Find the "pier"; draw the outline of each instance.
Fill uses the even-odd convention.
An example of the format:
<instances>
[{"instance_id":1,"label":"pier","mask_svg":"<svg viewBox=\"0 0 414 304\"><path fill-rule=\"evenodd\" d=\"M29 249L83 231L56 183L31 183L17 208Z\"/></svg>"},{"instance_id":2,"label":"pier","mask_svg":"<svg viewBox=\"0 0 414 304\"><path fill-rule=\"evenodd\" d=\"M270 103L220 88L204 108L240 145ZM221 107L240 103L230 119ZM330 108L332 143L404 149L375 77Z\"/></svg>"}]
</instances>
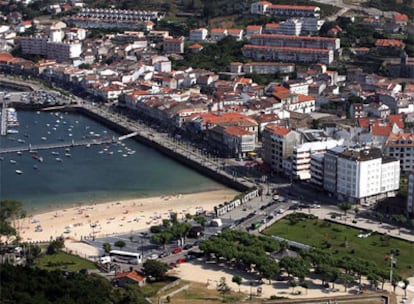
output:
<instances>
[{"instance_id":1,"label":"pier","mask_svg":"<svg viewBox=\"0 0 414 304\"><path fill-rule=\"evenodd\" d=\"M0 131L0 135L3 136L7 135L7 107L6 102L3 101L3 94L0 94L0 102L2 103L1 114L1 122Z\"/></svg>"},{"instance_id":2,"label":"pier","mask_svg":"<svg viewBox=\"0 0 414 304\"><path fill-rule=\"evenodd\" d=\"M27 151L34 151L51 149L64 148L84 146L95 145L108 144L116 141L116 139L105 137L107 138L95 139L88 139L76 141L72 140L71 142L65 142L51 143L34 145L28 144L30 145L24 145L16 147L2 148L0 150L0 154L7 153L13 153Z\"/></svg>"}]
</instances>

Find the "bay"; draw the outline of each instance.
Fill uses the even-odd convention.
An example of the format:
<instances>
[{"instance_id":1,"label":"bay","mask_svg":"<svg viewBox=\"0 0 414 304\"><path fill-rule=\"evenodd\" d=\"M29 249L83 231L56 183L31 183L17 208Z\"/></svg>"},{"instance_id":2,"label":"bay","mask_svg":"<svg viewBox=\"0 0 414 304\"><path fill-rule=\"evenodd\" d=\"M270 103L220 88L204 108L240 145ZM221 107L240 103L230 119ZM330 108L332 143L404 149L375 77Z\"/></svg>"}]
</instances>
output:
<instances>
[{"instance_id":1,"label":"bay","mask_svg":"<svg viewBox=\"0 0 414 304\"><path fill-rule=\"evenodd\" d=\"M10 198L21 201L24 207L29 213L50 210L82 204L89 204L124 199L165 195L175 193L191 193L225 188L224 186L169 158L152 148L143 145L132 139L128 139L119 144L96 145L47 150L40 150L35 153L24 151L20 154L14 153L3 154L0 163L0 199ZM18 129L19 133L0 137L0 147L9 147L34 145L39 144L76 141L87 138L98 138L104 136L120 136L97 121L76 113L58 112L50 112L16 111L20 125ZM23 174L16 174L16 170L21 170ZM43 157L43 162L38 161L39 157Z\"/></svg>"}]
</instances>

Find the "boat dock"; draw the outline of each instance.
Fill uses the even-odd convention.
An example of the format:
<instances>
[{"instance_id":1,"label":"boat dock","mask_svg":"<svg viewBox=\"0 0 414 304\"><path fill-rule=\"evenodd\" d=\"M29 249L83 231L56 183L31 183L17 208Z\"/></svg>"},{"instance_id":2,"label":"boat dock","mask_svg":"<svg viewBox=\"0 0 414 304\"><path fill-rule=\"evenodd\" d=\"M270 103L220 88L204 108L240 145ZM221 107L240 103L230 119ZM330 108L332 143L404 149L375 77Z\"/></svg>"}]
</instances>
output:
<instances>
[{"instance_id":1,"label":"boat dock","mask_svg":"<svg viewBox=\"0 0 414 304\"><path fill-rule=\"evenodd\" d=\"M1 136L3 136L7 135L7 106L5 102L2 102L1 115L1 123L0 132ZM0 95L0 102L3 98L3 95Z\"/></svg>"},{"instance_id":2,"label":"boat dock","mask_svg":"<svg viewBox=\"0 0 414 304\"><path fill-rule=\"evenodd\" d=\"M71 142L67 142L53 143L46 144L30 145L32 144L22 146L5 148L0 148L0 154L9 153L13 153L27 151L34 151L52 149L62 148L75 147L83 146L96 145L108 144L116 141L116 139L110 138L102 138L100 139L89 139L76 141L72 140Z\"/></svg>"}]
</instances>

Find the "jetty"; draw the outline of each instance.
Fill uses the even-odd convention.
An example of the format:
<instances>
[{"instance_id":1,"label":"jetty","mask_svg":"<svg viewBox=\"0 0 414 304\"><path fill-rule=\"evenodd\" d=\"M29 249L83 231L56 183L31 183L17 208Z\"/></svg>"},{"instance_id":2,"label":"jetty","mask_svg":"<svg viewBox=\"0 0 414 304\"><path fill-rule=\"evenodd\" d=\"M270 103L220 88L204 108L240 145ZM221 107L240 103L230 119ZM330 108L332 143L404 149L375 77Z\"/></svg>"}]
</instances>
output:
<instances>
[{"instance_id":1,"label":"jetty","mask_svg":"<svg viewBox=\"0 0 414 304\"><path fill-rule=\"evenodd\" d=\"M7 153L13 153L27 151L34 151L52 149L63 148L74 147L94 145L99 145L112 143L117 141L116 139L109 137L98 139L89 139L81 140L77 141L73 140L69 142L64 142L52 143L33 145L29 144L29 145L5 148L0 148L0 154Z\"/></svg>"}]
</instances>

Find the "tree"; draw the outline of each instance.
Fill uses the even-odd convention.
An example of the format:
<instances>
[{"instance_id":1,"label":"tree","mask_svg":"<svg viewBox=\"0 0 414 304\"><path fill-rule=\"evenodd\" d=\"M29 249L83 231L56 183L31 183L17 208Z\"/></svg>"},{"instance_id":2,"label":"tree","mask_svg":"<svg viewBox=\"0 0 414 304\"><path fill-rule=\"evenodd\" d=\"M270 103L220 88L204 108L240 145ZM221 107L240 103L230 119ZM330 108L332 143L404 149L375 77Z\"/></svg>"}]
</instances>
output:
<instances>
[{"instance_id":1,"label":"tree","mask_svg":"<svg viewBox=\"0 0 414 304\"><path fill-rule=\"evenodd\" d=\"M156 260L147 260L143 265L143 269L145 274L153 277L157 280L164 278L165 274L168 270L168 266L166 263Z\"/></svg>"},{"instance_id":2,"label":"tree","mask_svg":"<svg viewBox=\"0 0 414 304\"><path fill-rule=\"evenodd\" d=\"M195 221L200 225L203 227L205 227L206 223L207 223L207 219L203 216L199 215L200 216L196 216L194 217L194 221Z\"/></svg>"},{"instance_id":3,"label":"tree","mask_svg":"<svg viewBox=\"0 0 414 304\"><path fill-rule=\"evenodd\" d=\"M242 282L242 280L241 276L237 275L236 275L232 277L232 282L237 284L239 288L239 293L240 291L240 286Z\"/></svg>"},{"instance_id":4,"label":"tree","mask_svg":"<svg viewBox=\"0 0 414 304\"><path fill-rule=\"evenodd\" d=\"M55 254L61 250L64 246L64 240L62 239L58 239L60 240L55 240L53 241L48 245L46 253L49 254Z\"/></svg>"},{"instance_id":5,"label":"tree","mask_svg":"<svg viewBox=\"0 0 414 304\"><path fill-rule=\"evenodd\" d=\"M227 285L225 277L221 277L219 282L217 286L217 291L223 295L223 299L224 301L224 296L229 293L230 293L231 290L229 286Z\"/></svg>"},{"instance_id":6,"label":"tree","mask_svg":"<svg viewBox=\"0 0 414 304\"><path fill-rule=\"evenodd\" d=\"M404 291L404 295L406 298L407 294L407 288L409 284L410 283L408 279L405 278L401 281L403 281L404 285L402 288Z\"/></svg>"},{"instance_id":7,"label":"tree","mask_svg":"<svg viewBox=\"0 0 414 304\"><path fill-rule=\"evenodd\" d=\"M401 225L404 225L407 221L407 219L404 215L400 214L393 214L391 218L393 222L395 222L398 226L398 232L400 235Z\"/></svg>"},{"instance_id":8,"label":"tree","mask_svg":"<svg viewBox=\"0 0 414 304\"><path fill-rule=\"evenodd\" d=\"M171 240L173 236L169 231L163 231L163 232L155 234L150 238L154 241L154 242L163 246L163 250L165 250L166 244L168 244Z\"/></svg>"},{"instance_id":9,"label":"tree","mask_svg":"<svg viewBox=\"0 0 414 304\"><path fill-rule=\"evenodd\" d=\"M126 244L125 241L121 240L119 240L115 242L114 245L114 246L119 248L121 250L124 246L125 248Z\"/></svg>"},{"instance_id":10,"label":"tree","mask_svg":"<svg viewBox=\"0 0 414 304\"><path fill-rule=\"evenodd\" d=\"M134 241L134 237L135 236L131 235L129 237L130 242L132 243Z\"/></svg>"},{"instance_id":11,"label":"tree","mask_svg":"<svg viewBox=\"0 0 414 304\"><path fill-rule=\"evenodd\" d=\"M22 204L20 201L7 199L0 201L0 236L6 236L7 238L12 235L16 235L16 231L14 227L16 227L15 222L13 226L11 224L16 220L22 218L22 214L25 212L22 209Z\"/></svg>"},{"instance_id":12,"label":"tree","mask_svg":"<svg viewBox=\"0 0 414 304\"><path fill-rule=\"evenodd\" d=\"M110 243L103 243L102 247L107 255L112 249L112 247Z\"/></svg>"},{"instance_id":13,"label":"tree","mask_svg":"<svg viewBox=\"0 0 414 304\"><path fill-rule=\"evenodd\" d=\"M35 260L39 257L42 251L41 247L38 245L31 245L25 244L25 247L27 246L27 248L25 248L27 264L30 265L34 264Z\"/></svg>"},{"instance_id":14,"label":"tree","mask_svg":"<svg viewBox=\"0 0 414 304\"><path fill-rule=\"evenodd\" d=\"M309 287L309 283L307 281L303 280L299 282L299 286L300 286L306 290L306 295L307 295Z\"/></svg>"},{"instance_id":15,"label":"tree","mask_svg":"<svg viewBox=\"0 0 414 304\"><path fill-rule=\"evenodd\" d=\"M338 206L340 210L342 210L344 213L345 218L347 214L347 211L351 209L352 208L351 204L347 203L340 203Z\"/></svg>"}]
</instances>

